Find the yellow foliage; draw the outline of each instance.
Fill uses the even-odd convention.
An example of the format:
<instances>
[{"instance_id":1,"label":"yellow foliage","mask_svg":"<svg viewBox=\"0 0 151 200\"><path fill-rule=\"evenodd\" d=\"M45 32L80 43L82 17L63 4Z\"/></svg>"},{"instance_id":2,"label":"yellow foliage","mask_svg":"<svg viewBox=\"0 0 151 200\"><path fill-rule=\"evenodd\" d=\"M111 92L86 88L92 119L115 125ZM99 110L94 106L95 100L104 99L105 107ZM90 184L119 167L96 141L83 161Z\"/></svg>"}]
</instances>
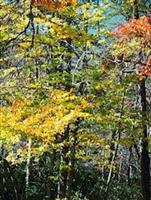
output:
<instances>
[{"instance_id":1,"label":"yellow foliage","mask_svg":"<svg viewBox=\"0 0 151 200\"><path fill-rule=\"evenodd\" d=\"M63 133L65 129L68 124L75 121L79 117L88 117L88 114L83 111L88 105L86 101L76 96L69 92L60 91L56 90L57 91L52 91L49 101L45 105L37 107L32 106L32 100L28 99L18 100L13 101L11 105L3 106L0 110L1 115L0 116L0 122L1 120L0 128L8 131L13 130L17 132L21 132L24 134L38 138L46 143L51 143L55 140L56 134ZM74 104L74 109L73 107L71 104Z\"/></svg>"}]
</instances>

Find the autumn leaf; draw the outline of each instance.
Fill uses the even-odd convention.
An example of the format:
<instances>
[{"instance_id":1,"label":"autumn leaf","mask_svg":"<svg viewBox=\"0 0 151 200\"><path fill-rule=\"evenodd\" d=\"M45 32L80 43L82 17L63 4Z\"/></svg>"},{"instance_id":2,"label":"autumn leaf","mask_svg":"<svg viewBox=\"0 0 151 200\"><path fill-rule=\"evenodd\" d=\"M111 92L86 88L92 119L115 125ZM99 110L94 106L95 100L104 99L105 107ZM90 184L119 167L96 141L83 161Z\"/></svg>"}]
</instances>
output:
<instances>
[{"instance_id":1,"label":"autumn leaf","mask_svg":"<svg viewBox=\"0 0 151 200\"><path fill-rule=\"evenodd\" d=\"M45 8L45 9L54 11L59 10L59 9L65 7L63 6L68 6L68 5L72 6L76 5L76 0L63 0L59 1L47 0L32 0L32 5L35 6L39 6Z\"/></svg>"}]
</instances>

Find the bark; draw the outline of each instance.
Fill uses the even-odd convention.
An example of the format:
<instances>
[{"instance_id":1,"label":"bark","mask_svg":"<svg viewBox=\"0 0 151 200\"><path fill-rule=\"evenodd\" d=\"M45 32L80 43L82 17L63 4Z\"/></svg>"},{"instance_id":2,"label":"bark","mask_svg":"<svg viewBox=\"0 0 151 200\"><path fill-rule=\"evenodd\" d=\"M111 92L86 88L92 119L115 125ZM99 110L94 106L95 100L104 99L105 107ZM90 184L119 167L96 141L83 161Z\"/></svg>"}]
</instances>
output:
<instances>
[{"instance_id":1,"label":"bark","mask_svg":"<svg viewBox=\"0 0 151 200\"><path fill-rule=\"evenodd\" d=\"M31 153L31 148L32 142L31 138L29 138L28 145L28 156L26 166L26 178L25 176L26 182L26 193L29 187L29 183L30 169Z\"/></svg>"},{"instance_id":2,"label":"bark","mask_svg":"<svg viewBox=\"0 0 151 200\"><path fill-rule=\"evenodd\" d=\"M62 139L61 140L62 142L65 141L68 143L65 145L60 153L60 172L57 191L57 198L68 200L71 200L72 194L72 188L74 172L75 163L75 159L77 140L77 132L79 128L80 118L78 118L74 125L76 127L72 129L69 123L64 133L64 135ZM68 145L69 140L71 143L71 137L73 137L73 141L72 144ZM62 168L62 163L65 166L63 167Z\"/></svg>"},{"instance_id":3,"label":"bark","mask_svg":"<svg viewBox=\"0 0 151 200\"><path fill-rule=\"evenodd\" d=\"M140 86L141 103L142 111L142 124L143 128L142 139L142 143L141 160L141 181L142 189L143 199L145 200L149 200L151 199L150 182L150 163L149 150L149 146L147 138L148 137L146 121L147 104L146 97L146 92L145 79L141 81Z\"/></svg>"},{"instance_id":4,"label":"bark","mask_svg":"<svg viewBox=\"0 0 151 200\"><path fill-rule=\"evenodd\" d=\"M129 187L131 183L131 166L132 152L132 147L130 147L129 150L129 154L128 165L127 176L127 180Z\"/></svg>"},{"instance_id":5,"label":"bark","mask_svg":"<svg viewBox=\"0 0 151 200\"><path fill-rule=\"evenodd\" d=\"M71 147L70 148L70 156L69 167L68 171L67 184L67 189L66 194L67 200L71 200L72 192L73 177L74 175L75 159L76 150L77 140L77 132L79 128L80 119L77 119L76 123L75 121L75 126L74 130L71 131L73 139L73 142Z\"/></svg>"},{"instance_id":6,"label":"bark","mask_svg":"<svg viewBox=\"0 0 151 200\"><path fill-rule=\"evenodd\" d=\"M68 143L66 146L65 144L63 148L62 146L62 149L60 153L60 175L59 179L58 184L57 198L64 199L66 199L67 184L68 170L67 168L69 164L69 159L67 155L67 154L69 150ZM64 141L68 142L69 140L70 125L68 125L64 133L64 135L62 139L61 138L62 142Z\"/></svg>"},{"instance_id":7,"label":"bark","mask_svg":"<svg viewBox=\"0 0 151 200\"><path fill-rule=\"evenodd\" d=\"M139 19L139 0L134 0L133 13L134 16L133 16L135 19Z\"/></svg>"},{"instance_id":8,"label":"bark","mask_svg":"<svg viewBox=\"0 0 151 200\"><path fill-rule=\"evenodd\" d=\"M146 120L147 118L146 114L147 110L146 90L146 84L145 79L144 79L140 81L140 96L141 100L142 118L142 129L143 127L142 136L142 141L141 162L141 182L143 198L145 200L151 200L150 180L150 163L149 150L148 137ZM134 3L134 17L135 19L139 19L139 0L135 0Z\"/></svg>"}]
</instances>

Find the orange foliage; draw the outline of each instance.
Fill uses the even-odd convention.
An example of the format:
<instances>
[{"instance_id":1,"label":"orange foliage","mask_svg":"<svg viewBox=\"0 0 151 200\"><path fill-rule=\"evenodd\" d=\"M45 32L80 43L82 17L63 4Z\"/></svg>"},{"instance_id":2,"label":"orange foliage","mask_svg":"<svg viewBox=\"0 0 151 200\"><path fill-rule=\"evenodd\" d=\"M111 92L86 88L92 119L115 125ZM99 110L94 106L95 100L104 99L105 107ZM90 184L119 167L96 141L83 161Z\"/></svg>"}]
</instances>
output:
<instances>
[{"instance_id":1,"label":"orange foliage","mask_svg":"<svg viewBox=\"0 0 151 200\"><path fill-rule=\"evenodd\" d=\"M144 64L142 67L142 69L140 73L141 77L143 77L147 75L151 75L151 57L150 55L145 66Z\"/></svg>"},{"instance_id":2,"label":"orange foliage","mask_svg":"<svg viewBox=\"0 0 151 200\"><path fill-rule=\"evenodd\" d=\"M112 34L112 35L122 39L129 38L131 36L136 36L141 37L143 38L143 42L150 42L151 40L151 17L142 16L142 17L139 18L141 19L131 19L129 22L122 25L121 25L114 30Z\"/></svg>"},{"instance_id":3,"label":"orange foliage","mask_svg":"<svg viewBox=\"0 0 151 200\"><path fill-rule=\"evenodd\" d=\"M138 19L132 19L128 22L118 27L112 32L112 36L114 36L120 40L118 40L121 44L121 42L125 42L125 41L129 42L129 39L133 37L139 37L141 42L140 45L142 45L142 47L145 47L151 44L151 17L143 16ZM147 75L151 75L151 55L148 59L146 64L142 66L141 67L140 72L140 76L141 78L146 76Z\"/></svg>"},{"instance_id":4,"label":"orange foliage","mask_svg":"<svg viewBox=\"0 0 151 200\"><path fill-rule=\"evenodd\" d=\"M90 104L86 102L83 98L79 98L70 92L66 92L59 90L54 90L56 91L51 91L50 96L51 94L49 101L45 105L41 105L39 101L39 107L36 103L36 107L31 99L20 99L12 100L12 103L8 105L0 107L0 130L4 129L8 131L12 130L17 133L25 134L28 136L37 138L41 140L46 143L50 143L54 141L57 134L62 134L66 128L68 124L69 124L77 120L78 117L86 118L89 115L84 111Z\"/></svg>"},{"instance_id":5,"label":"orange foliage","mask_svg":"<svg viewBox=\"0 0 151 200\"><path fill-rule=\"evenodd\" d=\"M32 0L32 5L37 6L39 6L44 8L48 10L52 10L56 11L54 10L60 10L58 9L65 7L63 6L74 5L76 4L76 0L60 0L56 1L52 0Z\"/></svg>"}]
</instances>

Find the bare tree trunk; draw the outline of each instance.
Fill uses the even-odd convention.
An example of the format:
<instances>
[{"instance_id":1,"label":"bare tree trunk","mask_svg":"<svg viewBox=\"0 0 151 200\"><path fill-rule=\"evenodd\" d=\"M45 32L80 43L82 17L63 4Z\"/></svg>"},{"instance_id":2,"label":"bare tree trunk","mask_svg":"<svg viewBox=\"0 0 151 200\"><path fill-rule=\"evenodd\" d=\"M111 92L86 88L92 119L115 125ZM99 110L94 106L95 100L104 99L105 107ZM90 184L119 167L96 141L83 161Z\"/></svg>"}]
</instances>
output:
<instances>
[{"instance_id":1,"label":"bare tree trunk","mask_svg":"<svg viewBox=\"0 0 151 200\"><path fill-rule=\"evenodd\" d=\"M141 179L142 191L144 200L149 200L151 199L150 182L150 160L148 148L149 148L148 140L147 136L148 137L146 121L147 102L146 101L146 92L145 79L143 79L140 84L140 93L141 97L142 115L142 124L143 128L142 139L142 143L141 160Z\"/></svg>"},{"instance_id":2,"label":"bare tree trunk","mask_svg":"<svg viewBox=\"0 0 151 200\"><path fill-rule=\"evenodd\" d=\"M26 166L26 178L25 176L26 182L26 195L27 197L27 193L29 186L29 182L30 168L29 170L30 166L31 154L31 148L32 142L31 138L29 138L28 145L28 153L27 157L28 155Z\"/></svg>"},{"instance_id":3,"label":"bare tree trunk","mask_svg":"<svg viewBox=\"0 0 151 200\"><path fill-rule=\"evenodd\" d=\"M77 132L79 128L80 118L78 118L74 125L75 125L75 128L72 130L71 131L73 139L73 142L70 148L70 154L69 167L68 171L67 184L67 189L66 194L67 200L71 200L72 192L73 175L74 174L75 160L76 149L77 141Z\"/></svg>"},{"instance_id":4,"label":"bare tree trunk","mask_svg":"<svg viewBox=\"0 0 151 200\"><path fill-rule=\"evenodd\" d=\"M132 147L130 147L129 150L129 155L128 164L127 177L127 181L129 186L130 186L131 180L131 166L132 152Z\"/></svg>"},{"instance_id":5,"label":"bare tree trunk","mask_svg":"<svg viewBox=\"0 0 151 200\"><path fill-rule=\"evenodd\" d=\"M62 154L62 152L60 152L60 162L59 166L60 164L59 169L59 178L57 188L57 199L60 199L61 197L61 192L62 178L62 174L60 173L62 173L61 169L61 165L63 161Z\"/></svg>"},{"instance_id":6,"label":"bare tree trunk","mask_svg":"<svg viewBox=\"0 0 151 200\"><path fill-rule=\"evenodd\" d=\"M66 199L67 183L68 171L69 159L67 154L68 154L69 149L68 145L69 139L70 125L69 123L64 133L63 137L60 142L66 141L68 143L62 147L62 149L60 153L60 169L59 173L60 173L58 184L57 198L64 199Z\"/></svg>"},{"instance_id":7,"label":"bare tree trunk","mask_svg":"<svg viewBox=\"0 0 151 200\"><path fill-rule=\"evenodd\" d=\"M135 19L139 19L139 0L134 0L133 12L133 16Z\"/></svg>"}]
</instances>

